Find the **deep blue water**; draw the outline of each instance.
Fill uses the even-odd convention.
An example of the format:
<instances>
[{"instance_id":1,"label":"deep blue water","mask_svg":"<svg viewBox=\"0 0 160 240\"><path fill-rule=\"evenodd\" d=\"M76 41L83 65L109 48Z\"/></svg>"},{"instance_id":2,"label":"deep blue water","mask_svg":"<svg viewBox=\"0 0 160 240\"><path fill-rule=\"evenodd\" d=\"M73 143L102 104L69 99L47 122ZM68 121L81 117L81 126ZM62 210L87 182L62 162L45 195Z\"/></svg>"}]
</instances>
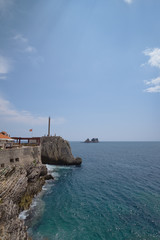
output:
<instances>
[{"instance_id":1,"label":"deep blue water","mask_svg":"<svg viewBox=\"0 0 160 240\"><path fill-rule=\"evenodd\" d=\"M81 167L63 167L49 166L50 170L57 180L50 181L44 186L44 190L36 199L37 205L32 207L26 224L30 227L29 232L34 240L129 240L160 240L160 142L104 142L96 144L89 144L74 142L71 143L73 155L79 156L83 159L83 163Z\"/></svg>"}]
</instances>

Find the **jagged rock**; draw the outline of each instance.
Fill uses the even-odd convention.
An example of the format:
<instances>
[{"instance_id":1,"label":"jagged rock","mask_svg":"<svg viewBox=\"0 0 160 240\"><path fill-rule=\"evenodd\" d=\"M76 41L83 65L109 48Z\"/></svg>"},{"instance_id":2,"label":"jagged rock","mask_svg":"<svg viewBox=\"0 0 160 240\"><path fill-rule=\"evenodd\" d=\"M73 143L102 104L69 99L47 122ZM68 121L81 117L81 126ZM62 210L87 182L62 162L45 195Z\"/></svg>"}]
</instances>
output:
<instances>
[{"instance_id":1,"label":"jagged rock","mask_svg":"<svg viewBox=\"0 0 160 240\"><path fill-rule=\"evenodd\" d=\"M54 177L50 174L49 174L45 176L45 180L51 180L52 179L53 181Z\"/></svg>"},{"instance_id":2,"label":"jagged rock","mask_svg":"<svg viewBox=\"0 0 160 240\"><path fill-rule=\"evenodd\" d=\"M18 217L20 212L25 209L28 209L31 203L34 196L40 191L45 182L45 178L47 174L47 170L45 166L41 164L35 166L30 164L25 166L26 167L14 166L7 169L7 174L3 175L1 172L0 177L0 233L0 239L7 240L28 240L30 239L27 234L27 230L23 220L20 220Z\"/></svg>"},{"instance_id":3,"label":"jagged rock","mask_svg":"<svg viewBox=\"0 0 160 240\"><path fill-rule=\"evenodd\" d=\"M47 170L46 166L42 165L41 166L40 176L46 176L47 174Z\"/></svg>"},{"instance_id":4,"label":"jagged rock","mask_svg":"<svg viewBox=\"0 0 160 240\"><path fill-rule=\"evenodd\" d=\"M82 163L82 159L78 158L74 158L71 151L71 148L68 141L64 140L63 138L54 136L55 137L42 137L41 140L41 155L42 163L47 164L66 165L79 165Z\"/></svg>"},{"instance_id":5,"label":"jagged rock","mask_svg":"<svg viewBox=\"0 0 160 240\"><path fill-rule=\"evenodd\" d=\"M75 160L78 166L79 165L82 163L82 159L80 157L76 157L78 158L75 158Z\"/></svg>"},{"instance_id":6,"label":"jagged rock","mask_svg":"<svg viewBox=\"0 0 160 240\"><path fill-rule=\"evenodd\" d=\"M8 200L4 203L0 204L0 239L9 240L28 240L27 231L26 226L25 226L23 221L22 221L18 218L19 210L18 206L15 204L14 204L12 200Z\"/></svg>"}]
</instances>

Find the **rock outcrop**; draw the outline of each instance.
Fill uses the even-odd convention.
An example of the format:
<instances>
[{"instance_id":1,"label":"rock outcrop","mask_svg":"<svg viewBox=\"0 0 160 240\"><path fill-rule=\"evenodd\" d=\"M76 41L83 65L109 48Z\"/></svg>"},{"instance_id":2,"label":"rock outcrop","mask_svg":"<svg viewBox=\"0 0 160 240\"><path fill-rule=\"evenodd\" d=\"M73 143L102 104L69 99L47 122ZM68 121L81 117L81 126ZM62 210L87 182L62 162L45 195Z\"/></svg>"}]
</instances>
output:
<instances>
[{"instance_id":1,"label":"rock outcrop","mask_svg":"<svg viewBox=\"0 0 160 240\"><path fill-rule=\"evenodd\" d=\"M46 164L65 165L79 165L82 163L82 159L80 158L74 158L73 154L72 156L71 148L68 141L65 140L61 137L54 136L52 137L42 137L41 140L41 155L42 163Z\"/></svg>"},{"instance_id":2,"label":"rock outcrop","mask_svg":"<svg viewBox=\"0 0 160 240\"><path fill-rule=\"evenodd\" d=\"M10 166L1 170L0 173L0 239L7 240L28 240L30 239L27 234L27 230L25 225L23 221L18 218L20 212L24 210L29 208L33 198L42 188L45 182L45 179L47 175L47 170L45 166L41 164L33 162L35 163L24 166L26 167L14 166Z\"/></svg>"},{"instance_id":3,"label":"rock outcrop","mask_svg":"<svg viewBox=\"0 0 160 240\"><path fill-rule=\"evenodd\" d=\"M85 143L99 143L99 142L98 138L92 138L91 141L88 137L84 142Z\"/></svg>"}]
</instances>

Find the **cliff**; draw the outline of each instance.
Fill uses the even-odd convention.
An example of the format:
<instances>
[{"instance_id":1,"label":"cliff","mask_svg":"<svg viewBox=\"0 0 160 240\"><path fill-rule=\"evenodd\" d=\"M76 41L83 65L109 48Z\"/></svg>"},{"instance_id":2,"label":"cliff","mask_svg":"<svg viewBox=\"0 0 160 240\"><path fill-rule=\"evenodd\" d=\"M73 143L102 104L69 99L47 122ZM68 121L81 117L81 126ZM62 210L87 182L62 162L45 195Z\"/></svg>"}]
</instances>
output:
<instances>
[{"instance_id":1,"label":"cliff","mask_svg":"<svg viewBox=\"0 0 160 240\"><path fill-rule=\"evenodd\" d=\"M47 171L46 167L39 163L34 162L34 163L23 166L17 166L15 165L9 166L0 170L0 229L0 239L7 240L27 240L31 239L27 235L27 230L25 225L23 221L18 218L20 212L24 210L29 208L33 198L42 188L43 184L45 183L45 179L47 175Z\"/></svg>"},{"instance_id":2,"label":"cliff","mask_svg":"<svg viewBox=\"0 0 160 240\"><path fill-rule=\"evenodd\" d=\"M42 137L41 140L41 155L42 163L47 164L66 165L79 165L82 163L82 159L80 158L74 158L73 154L72 156L71 148L68 141L64 140L63 138L54 136L55 137Z\"/></svg>"}]
</instances>

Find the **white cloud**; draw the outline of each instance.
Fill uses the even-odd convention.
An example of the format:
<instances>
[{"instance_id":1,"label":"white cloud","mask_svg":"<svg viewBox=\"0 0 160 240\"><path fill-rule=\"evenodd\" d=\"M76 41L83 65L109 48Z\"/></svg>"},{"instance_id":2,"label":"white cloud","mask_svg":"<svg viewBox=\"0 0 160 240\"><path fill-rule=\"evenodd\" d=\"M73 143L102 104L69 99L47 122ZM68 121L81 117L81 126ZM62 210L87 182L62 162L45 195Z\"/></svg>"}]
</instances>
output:
<instances>
[{"instance_id":1,"label":"white cloud","mask_svg":"<svg viewBox=\"0 0 160 240\"><path fill-rule=\"evenodd\" d=\"M148 61L148 64L151 66L160 68L160 50L159 48L155 48L153 49L146 49L144 52L145 55L150 57Z\"/></svg>"},{"instance_id":2,"label":"white cloud","mask_svg":"<svg viewBox=\"0 0 160 240\"><path fill-rule=\"evenodd\" d=\"M30 52L28 53L36 52L36 49L35 48L31 46L27 46L25 50L25 52Z\"/></svg>"},{"instance_id":3,"label":"white cloud","mask_svg":"<svg viewBox=\"0 0 160 240\"><path fill-rule=\"evenodd\" d=\"M124 0L126 3L131 4L133 1L134 0Z\"/></svg>"},{"instance_id":4,"label":"white cloud","mask_svg":"<svg viewBox=\"0 0 160 240\"><path fill-rule=\"evenodd\" d=\"M12 107L11 103L9 101L2 98L0 98L0 116L3 117L8 120L15 122L24 123L28 124L29 123L33 124L37 124L39 125L47 123L47 118L45 117L39 117L34 116L30 113L27 111L19 111Z\"/></svg>"},{"instance_id":5,"label":"white cloud","mask_svg":"<svg viewBox=\"0 0 160 240\"><path fill-rule=\"evenodd\" d=\"M18 40L25 43L28 42L28 39L23 36L24 35L18 34L13 37L14 40Z\"/></svg>"},{"instance_id":6,"label":"white cloud","mask_svg":"<svg viewBox=\"0 0 160 240\"><path fill-rule=\"evenodd\" d=\"M30 45L29 46L29 42L28 44L29 40L21 34L18 34L13 37L14 40L19 42L20 44L21 42L21 47L22 47L24 52L31 53L32 53L36 52L36 48Z\"/></svg>"},{"instance_id":7,"label":"white cloud","mask_svg":"<svg viewBox=\"0 0 160 240\"><path fill-rule=\"evenodd\" d=\"M10 72L11 68L11 61L7 58L3 56L0 55L0 80L5 80L7 78L7 74Z\"/></svg>"},{"instance_id":8,"label":"white cloud","mask_svg":"<svg viewBox=\"0 0 160 240\"><path fill-rule=\"evenodd\" d=\"M44 62L44 58L38 54L37 49L33 46L29 44L29 39L28 39L21 34L18 34L14 36L13 39L14 40L17 42L19 50L20 49L21 49L20 51L21 53L25 53L28 54L28 57L31 62L33 66L38 66L42 63Z\"/></svg>"},{"instance_id":9,"label":"white cloud","mask_svg":"<svg viewBox=\"0 0 160 240\"><path fill-rule=\"evenodd\" d=\"M4 119L11 122L22 123L32 125L47 125L48 121L48 117L46 117L36 116L27 111L20 111L15 109L9 101L1 97L0 98L0 117L6 118ZM55 118L53 120L55 124L61 124L65 122L64 118Z\"/></svg>"},{"instance_id":10,"label":"white cloud","mask_svg":"<svg viewBox=\"0 0 160 240\"><path fill-rule=\"evenodd\" d=\"M143 53L146 55L144 56L149 56L149 59L147 63L148 64L153 67L156 67L160 69L160 48L153 48L151 49L146 49ZM149 87L144 90L146 92L155 93L160 92L160 77L156 77L158 78L155 78L149 81L145 81L146 86L147 86ZM144 65L146 65L145 63Z\"/></svg>"},{"instance_id":11,"label":"white cloud","mask_svg":"<svg viewBox=\"0 0 160 240\"><path fill-rule=\"evenodd\" d=\"M11 67L11 65L9 59L5 57L1 56L0 57L0 74L6 74L10 71Z\"/></svg>"},{"instance_id":12,"label":"white cloud","mask_svg":"<svg viewBox=\"0 0 160 240\"><path fill-rule=\"evenodd\" d=\"M146 91L144 92L157 93L155 92L160 92L160 77L153 79L150 81L145 81L146 86L148 86L148 88L144 90Z\"/></svg>"}]
</instances>

